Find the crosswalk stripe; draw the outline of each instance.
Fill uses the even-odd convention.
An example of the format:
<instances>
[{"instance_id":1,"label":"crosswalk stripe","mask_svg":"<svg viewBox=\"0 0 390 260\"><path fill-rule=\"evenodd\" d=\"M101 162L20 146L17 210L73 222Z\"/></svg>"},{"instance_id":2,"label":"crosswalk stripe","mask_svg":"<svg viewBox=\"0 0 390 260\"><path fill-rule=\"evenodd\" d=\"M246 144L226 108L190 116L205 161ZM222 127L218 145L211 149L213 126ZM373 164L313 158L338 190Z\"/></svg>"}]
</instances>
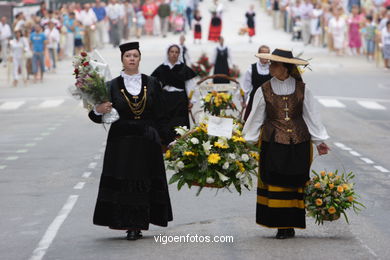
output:
<instances>
[{"instance_id":1,"label":"crosswalk stripe","mask_svg":"<svg viewBox=\"0 0 390 260\"><path fill-rule=\"evenodd\" d=\"M318 99L318 100L322 105L326 107L343 108L345 107L345 105L336 99Z\"/></svg>"},{"instance_id":2,"label":"crosswalk stripe","mask_svg":"<svg viewBox=\"0 0 390 260\"><path fill-rule=\"evenodd\" d=\"M9 101L4 103L0 106L0 110L13 110L17 109L22 106L25 102L26 101Z\"/></svg>"},{"instance_id":3,"label":"crosswalk stripe","mask_svg":"<svg viewBox=\"0 0 390 260\"><path fill-rule=\"evenodd\" d=\"M56 107L62 104L65 101L62 99L58 99L60 100L47 100L41 103L38 107L41 108L49 108Z\"/></svg>"},{"instance_id":4,"label":"crosswalk stripe","mask_svg":"<svg viewBox=\"0 0 390 260\"><path fill-rule=\"evenodd\" d=\"M372 101L364 101L360 100L362 101L357 101L358 104L365 108L375 110L386 110L386 107L383 106L376 102Z\"/></svg>"}]
</instances>

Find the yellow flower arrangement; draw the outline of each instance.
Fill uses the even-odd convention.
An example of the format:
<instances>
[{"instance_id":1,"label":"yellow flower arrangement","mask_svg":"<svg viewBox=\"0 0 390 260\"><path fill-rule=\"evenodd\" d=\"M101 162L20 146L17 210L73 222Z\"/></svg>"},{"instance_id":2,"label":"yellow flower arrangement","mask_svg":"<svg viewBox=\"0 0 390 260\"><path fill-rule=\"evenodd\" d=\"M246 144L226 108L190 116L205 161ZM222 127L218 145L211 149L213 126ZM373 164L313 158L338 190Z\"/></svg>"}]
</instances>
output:
<instances>
[{"instance_id":1,"label":"yellow flower arrangement","mask_svg":"<svg viewBox=\"0 0 390 260\"><path fill-rule=\"evenodd\" d=\"M202 107L204 111L210 113L211 115L218 116L222 115L225 111L225 110L229 109L236 110L236 107L232 100L232 95L228 93L212 91L212 92L207 94L203 99L203 103Z\"/></svg>"},{"instance_id":2,"label":"yellow flower arrangement","mask_svg":"<svg viewBox=\"0 0 390 260\"><path fill-rule=\"evenodd\" d=\"M319 174L313 171L314 175L306 184L305 189L305 205L308 216L314 217L317 224L323 224L323 221L332 221L336 220L343 214L348 224L349 222L346 212L347 209L352 208L357 214L365 206L356 200L358 196L355 191L351 182L351 180L356 176L351 172L338 175L338 171L326 173L325 171L321 171Z\"/></svg>"},{"instance_id":3,"label":"yellow flower arrangement","mask_svg":"<svg viewBox=\"0 0 390 260\"><path fill-rule=\"evenodd\" d=\"M207 134L207 123L201 123L190 130L180 127L177 132L180 136L167 152L165 156L166 165L167 169L175 171L173 175L170 179L169 184L176 183L179 191L186 183L190 189L193 186L200 186L199 193L203 187L222 188L228 188L232 185L240 194L243 186L248 190L253 187L253 177L257 175L257 170L259 159L258 147L247 144L242 136L242 125L234 121L232 136L231 138L212 136Z\"/></svg>"}]
</instances>

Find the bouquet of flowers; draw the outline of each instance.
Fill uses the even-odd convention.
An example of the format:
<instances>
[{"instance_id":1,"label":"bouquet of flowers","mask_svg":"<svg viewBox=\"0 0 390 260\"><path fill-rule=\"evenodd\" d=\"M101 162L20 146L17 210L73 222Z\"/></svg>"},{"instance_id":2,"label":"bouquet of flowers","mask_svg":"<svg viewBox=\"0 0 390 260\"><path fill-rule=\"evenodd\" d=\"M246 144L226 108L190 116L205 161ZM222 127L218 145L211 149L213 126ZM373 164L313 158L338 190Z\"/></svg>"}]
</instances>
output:
<instances>
[{"instance_id":1,"label":"bouquet of flowers","mask_svg":"<svg viewBox=\"0 0 390 260\"><path fill-rule=\"evenodd\" d=\"M345 173L338 175L338 171L330 172L321 171L319 174L314 171L313 172L315 176L308 182L305 188L305 204L308 215L315 218L317 224L323 224L323 221L331 221L339 219L342 213L349 224L348 218L345 211L351 207L357 214L364 205L357 201L358 196L354 189L354 183L351 182L355 175L351 172L347 174Z\"/></svg>"},{"instance_id":2,"label":"bouquet of flowers","mask_svg":"<svg viewBox=\"0 0 390 260\"><path fill-rule=\"evenodd\" d=\"M206 77L209 75L213 66L210 64L209 59L206 54L202 54L201 56L196 63L191 66L192 70L201 78Z\"/></svg>"},{"instance_id":3,"label":"bouquet of flowers","mask_svg":"<svg viewBox=\"0 0 390 260\"><path fill-rule=\"evenodd\" d=\"M239 78L240 76L240 71L238 67L239 66L233 65L233 67L231 68L229 68L229 76L235 78Z\"/></svg>"},{"instance_id":4,"label":"bouquet of flowers","mask_svg":"<svg viewBox=\"0 0 390 260\"><path fill-rule=\"evenodd\" d=\"M213 91L213 92L207 94L202 100L203 104L202 107L204 111L209 113L212 115L217 116L221 115L224 110L229 109L235 110L237 109L235 105L232 100L232 95L228 93L222 92Z\"/></svg>"},{"instance_id":5,"label":"bouquet of flowers","mask_svg":"<svg viewBox=\"0 0 390 260\"><path fill-rule=\"evenodd\" d=\"M110 100L109 95L110 95L109 90L106 85L105 78L99 70L99 62L91 60L91 59L86 52L81 52L80 55L74 57L73 64L74 69L73 74L75 77L76 81L75 85L71 87L70 91L73 96L77 98L82 99L86 108L90 110L95 105L100 104L106 102ZM119 119L119 114L113 107L111 112L103 115L103 123L112 123Z\"/></svg>"},{"instance_id":6,"label":"bouquet of flowers","mask_svg":"<svg viewBox=\"0 0 390 260\"><path fill-rule=\"evenodd\" d=\"M167 164L167 168L172 170L176 173L170 179L170 184L178 182L177 186L179 191L184 184L187 184L189 188L194 185L199 187L228 188L232 183L236 189L241 195L242 185L249 190L253 185L252 176L256 175L259 157L255 147L250 147L246 142L241 133L242 125L236 122L233 129L233 134L231 138L212 136L208 135L208 124L202 123L191 131L182 126L176 129L177 133L181 136L171 148L166 152L165 157ZM200 189L197 195L200 193Z\"/></svg>"}]
</instances>

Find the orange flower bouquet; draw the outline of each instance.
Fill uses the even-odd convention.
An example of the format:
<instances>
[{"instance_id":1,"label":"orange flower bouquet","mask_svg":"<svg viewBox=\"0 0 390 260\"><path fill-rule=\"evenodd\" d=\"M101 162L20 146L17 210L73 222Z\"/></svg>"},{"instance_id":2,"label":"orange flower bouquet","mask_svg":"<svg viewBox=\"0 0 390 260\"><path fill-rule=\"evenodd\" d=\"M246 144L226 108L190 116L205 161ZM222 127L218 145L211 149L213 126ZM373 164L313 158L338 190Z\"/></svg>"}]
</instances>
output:
<instances>
[{"instance_id":1,"label":"orange flower bouquet","mask_svg":"<svg viewBox=\"0 0 390 260\"><path fill-rule=\"evenodd\" d=\"M314 217L317 224L323 224L323 221L333 221L339 219L341 214L343 214L348 224L349 221L345 210L352 208L357 214L365 206L356 200L359 196L355 193L354 184L350 181L355 177L352 172L339 175L337 169L334 173L322 171L319 174L314 171L313 172L315 176L306 184L305 191L305 204L308 216Z\"/></svg>"}]
</instances>

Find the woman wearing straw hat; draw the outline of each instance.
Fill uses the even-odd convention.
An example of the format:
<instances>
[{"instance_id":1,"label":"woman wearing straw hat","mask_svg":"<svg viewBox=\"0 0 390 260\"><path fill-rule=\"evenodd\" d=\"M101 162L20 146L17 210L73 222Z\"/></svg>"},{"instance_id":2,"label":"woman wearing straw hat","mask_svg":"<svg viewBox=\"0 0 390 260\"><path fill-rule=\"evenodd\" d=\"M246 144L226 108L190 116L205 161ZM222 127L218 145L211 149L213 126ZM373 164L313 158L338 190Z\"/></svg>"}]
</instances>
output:
<instances>
[{"instance_id":1,"label":"woman wearing straw hat","mask_svg":"<svg viewBox=\"0 0 390 260\"><path fill-rule=\"evenodd\" d=\"M306 228L303 187L309 179L310 166L312 159L312 142L316 145L319 155L328 154L329 148L323 141L328 138L327 132L320 120L318 111L316 110L314 97L304 83L296 65L308 65L307 61L293 57L292 52L276 48L271 54L259 53L256 57L271 60L270 73L273 77L262 85L255 93L252 110L244 127L243 132L245 139L249 142L260 142L260 170L257 193L256 221L259 225L278 229L276 238L281 239L294 237L295 233L294 228Z\"/></svg>"}]
</instances>

